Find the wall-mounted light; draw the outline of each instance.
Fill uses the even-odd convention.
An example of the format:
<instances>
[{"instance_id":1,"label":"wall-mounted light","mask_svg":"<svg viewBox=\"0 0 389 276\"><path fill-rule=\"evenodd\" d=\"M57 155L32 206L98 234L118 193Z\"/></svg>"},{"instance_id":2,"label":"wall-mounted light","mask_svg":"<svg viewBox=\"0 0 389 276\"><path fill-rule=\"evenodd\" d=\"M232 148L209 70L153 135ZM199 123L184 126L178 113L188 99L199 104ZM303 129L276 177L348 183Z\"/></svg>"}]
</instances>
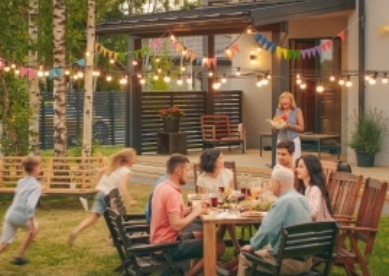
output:
<instances>
[{"instance_id":1,"label":"wall-mounted light","mask_svg":"<svg viewBox=\"0 0 389 276\"><path fill-rule=\"evenodd\" d=\"M257 56L255 55L254 51L251 51L250 54L250 64L252 64L252 65L256 63Z\"/></svg>"}]
</instances>

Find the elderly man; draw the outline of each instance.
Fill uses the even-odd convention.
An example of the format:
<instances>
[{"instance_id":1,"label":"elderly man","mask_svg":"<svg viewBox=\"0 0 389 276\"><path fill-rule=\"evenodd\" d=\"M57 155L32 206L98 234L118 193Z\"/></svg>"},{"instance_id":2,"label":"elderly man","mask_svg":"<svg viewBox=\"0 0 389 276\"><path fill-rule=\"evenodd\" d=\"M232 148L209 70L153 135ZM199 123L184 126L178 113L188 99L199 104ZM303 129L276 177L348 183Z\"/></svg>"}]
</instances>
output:
<instances>
[{"instance_id":1,"label":"elderly man","mask_svg":"<svg viewBox=\"0 0 389 276\"><path fill-rule=\"evenodd\" d=\"M251 238L250 245L243 246L241 251L255 251L265 262L274 263L277 254L281 236L281 230L283 227L311 222L311 218L309 204L306 198L293 189L294 175L290 169L277 165L272 172L272 183L270 188L274 195L278 197L272 206L267 215L263 220L261 225L254 237ZM312 265L312 258L304 259L287 259L283 260L281 271L281 275L297 275L309 271ZM239 259L238 276L246 276L246 270L252 265L241 253ZM258 266L257 270L267 273L272 273L265 268L267 267Z\"/></svg>"}]
</instances>

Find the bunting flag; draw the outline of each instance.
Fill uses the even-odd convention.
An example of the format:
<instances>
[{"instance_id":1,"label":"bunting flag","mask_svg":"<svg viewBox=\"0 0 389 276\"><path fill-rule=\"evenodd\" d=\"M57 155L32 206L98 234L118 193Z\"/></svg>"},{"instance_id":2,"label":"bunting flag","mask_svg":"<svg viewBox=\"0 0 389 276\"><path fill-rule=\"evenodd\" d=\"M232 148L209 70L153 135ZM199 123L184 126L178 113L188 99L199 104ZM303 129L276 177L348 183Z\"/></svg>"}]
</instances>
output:
<instances>
[{"instance_id":1,"label":"bunting flag","mask_svg":"<svg viewBox=\"0 0 389 276\"><path fill-rule=\"evenodd\" d=\"M236 52L240 53L240 49L239 44L235 43L231 46L231 49Z\"/></svg>"},{"instance_id":2,"label":"bunting flag","mask_svg":"<svg viewBox=\"0 0 389 276\"><path fill-rule=\"evenodd\" d=\"M389 32L389 25L385 25L387 26L381 26L378 28L378 32L381 33L385 32Z\"/></svg>"},{"instance_id":3,"label":"bunting flag","mask_svg":"<svg viewBox=\"0 0 389 276\"><path fill-rule=\"evenodd\" d=\"M262 47L272 53L275 53L278 58L283 58L287 60L293 59L296 60L309 58L313 58L317 55L321 55L322 53L332 49L333 45L333 40L326 40L319 45L308 49L296 50L292 50L283 48L278 46L268 39L263 35L257 32L254 36L254 41ZM345 30L335 35L343 41L345 40ZM230 59L233 57L226 52L227 57ZM387 27L389 33L389 25L385 27Z\"/></svg>"},{"instance_id":4,"label":"bunting flag","mask_svg":"<svg viewBox=\"0 0 389 276\"><path fill-rule=\"evenodd\" d=\"M199 65L201 64L202 60L202 58L201 57L197 57L196 60L196 65L200 66Z\"/></svg>"},{"instance_id":5,"label":"bunting flag","mask_svg":"<svg viewBox=\"0 0 389 276\"><path fill-rule=\"evenodd\" d=\"M86 60L84 59L79 59L79 61L78 59L76 63L81 67L85 67L86 65Z\"/></svg>"},{"instance_id":6,"label":"bunting flag","mask_svg":"<svg viewBox=\"0 0 389 276\"><path fill-rule=\"evenodd\" d=\"M151 40L150 45L150 49L154 52L155 52L161 48L162 44L162 43L161 39L158 38L156 39Z\"/></svg>"}]
</instances>

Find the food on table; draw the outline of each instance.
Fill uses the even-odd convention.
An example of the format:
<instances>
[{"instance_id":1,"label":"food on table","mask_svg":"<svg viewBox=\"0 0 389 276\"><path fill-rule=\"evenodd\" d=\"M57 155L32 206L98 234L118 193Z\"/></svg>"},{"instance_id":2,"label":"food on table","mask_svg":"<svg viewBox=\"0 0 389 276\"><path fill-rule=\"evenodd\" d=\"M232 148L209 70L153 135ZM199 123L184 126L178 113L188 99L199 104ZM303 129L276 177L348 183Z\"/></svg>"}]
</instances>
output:
<instances>
[{"instance_id":1,"label":"food on table","mask_svg":"<svg viewBox=\"0 0 389 276\"><path fill-rule=\"evenodd\" d=\"M270 208L272 203L268 201L263 201L265 202L259 202L254 206L254 210L259 211L268 211Z\"/></svg>"}]
</instances>

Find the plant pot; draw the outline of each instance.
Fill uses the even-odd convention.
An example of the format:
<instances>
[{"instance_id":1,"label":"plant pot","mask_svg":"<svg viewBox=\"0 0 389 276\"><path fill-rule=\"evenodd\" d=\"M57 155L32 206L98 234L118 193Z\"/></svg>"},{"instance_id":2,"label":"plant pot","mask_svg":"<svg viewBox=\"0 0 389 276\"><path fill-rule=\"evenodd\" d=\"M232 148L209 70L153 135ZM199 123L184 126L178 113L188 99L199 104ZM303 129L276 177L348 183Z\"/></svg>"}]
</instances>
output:
<instances>
[{"instance_id":1,"label":"plant pot","mask_svg":"<svg viewBox=\"0 0 389 276\"><path fill-rule=\"evenodd\" d=\"M164 132L178 132L179 130L179 119L165 119L163 120Z\"/></svg>"},{"instance_id":2,"label":"plant pot","mask_svg":"<svg viewBox=\"0 0 389 276\"><path fill-rule=\"evenodd\" d=\"M357 162L357 166L360 167L373 167L375 162L375 155L371 155L366 152L356 152Z\"/></svg>"}]
</instances>

